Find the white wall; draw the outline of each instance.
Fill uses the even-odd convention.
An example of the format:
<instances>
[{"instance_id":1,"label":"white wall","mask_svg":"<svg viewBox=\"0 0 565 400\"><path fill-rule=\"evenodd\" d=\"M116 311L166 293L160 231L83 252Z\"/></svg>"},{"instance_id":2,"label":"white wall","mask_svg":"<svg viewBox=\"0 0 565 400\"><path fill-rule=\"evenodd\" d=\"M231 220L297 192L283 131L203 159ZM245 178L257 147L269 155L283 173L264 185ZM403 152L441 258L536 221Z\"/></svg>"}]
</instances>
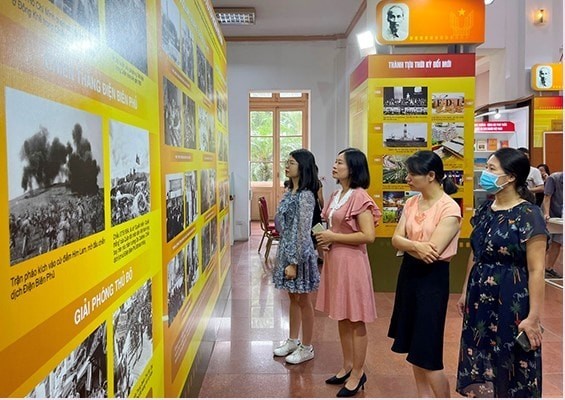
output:
<instances>
[{"instance_id":1,"label":"white wall","mask_svg":"<svg viewBox=\"0 0 565 400\"><path fill-rule=\"evenodd\" d=\"M489 92L489 72L488 70L482 73L476 75L476 85L475 83L476 88L475 102L476 108L484 105L489 104L489 100L488 96Z\"/></svg>"},{"instance_id":2,"label":"white wall","mask_svg":"<svg viewBox=\"0 0 565 400\"><path fill-rule=\"evenodd\" d=\"M347 100L345 96L345 48L341 41L329 41L325 42L270 42L266 43L244 42L228 42L228 96L230 151L230 171L233 175L235 200L234 205L234 240L246 240L249 236L250 203L248 158L248 97L251 90L310 90L310 148L316 157L321 177L329 177L325 185L326 197L334 186L331 182L331 168L337 151L341 150L343 138L346 134L346 126L345 111L347 107Z\"/></svg>"},{"instance_id":3,"label":"white wall","mask_svg":"<svg viewBox=\"0 0 565 400\"><path fill-rule=\"evenodd\" d=\"M561 54L560 49L563 45L563 0L528 0L525 4L525 44L526 62L523 67L529 70L533 64L552 62L558 62ZM532 23L535 12L540 8L545 10L546 18L547 22L542 25L536 25Z\"/></svg>"}]
</instances>

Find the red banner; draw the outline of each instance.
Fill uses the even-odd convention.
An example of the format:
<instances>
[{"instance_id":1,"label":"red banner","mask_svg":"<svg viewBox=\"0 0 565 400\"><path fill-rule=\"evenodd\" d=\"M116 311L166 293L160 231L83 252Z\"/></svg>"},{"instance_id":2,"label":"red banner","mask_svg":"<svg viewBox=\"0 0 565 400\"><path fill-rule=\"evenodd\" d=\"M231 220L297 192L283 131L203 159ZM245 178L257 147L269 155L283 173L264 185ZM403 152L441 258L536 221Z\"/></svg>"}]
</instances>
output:
<instances>
[{"instance_id":1,"label":"red banner","mask_svg":"<svg viewBox=\"0 0 565 400\"><path fill-rule=\"evenodd\" d=\"M402 55L398 55L384 56L385 55L369 56L369 69L368 74L369 78L385 78L392 77L396 78L419 77L427 78L436 77L475 77L475 54L424 54L410 55L406 54Z\"/></svg>"}]
</instances>

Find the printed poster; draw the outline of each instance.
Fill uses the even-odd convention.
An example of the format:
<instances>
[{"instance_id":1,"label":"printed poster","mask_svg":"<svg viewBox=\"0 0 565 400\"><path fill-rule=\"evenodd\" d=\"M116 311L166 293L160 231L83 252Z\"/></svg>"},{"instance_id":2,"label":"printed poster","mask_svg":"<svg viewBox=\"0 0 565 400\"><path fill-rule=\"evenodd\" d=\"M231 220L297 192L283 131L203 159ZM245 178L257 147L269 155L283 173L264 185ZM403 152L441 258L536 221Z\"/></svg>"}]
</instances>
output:
<instances>
[{"instance_id":1,"label":"printed poster","mask_svg":"<svg viewBox=\"0 0 565 400\"><path fill-rule=\"evenodd\" d=\"M371 176L371 184L368 191L382 211L382 221L376 229L377 237L391 237L402 214L406 200L417 193L411 192L405 180L407 175L405 160L419 150L430 150L441 156L446 174L458 185L458 192L452 195L461 208L463 217L461 237L468 237L470 233L470 219L473 209L473 146L474 100L474 54L443 55L381 55L369 56L352 75L352 92L359 90L362 74L366 76L368 102L367 113L367 154Z\"/></svg>"}]
</instances>

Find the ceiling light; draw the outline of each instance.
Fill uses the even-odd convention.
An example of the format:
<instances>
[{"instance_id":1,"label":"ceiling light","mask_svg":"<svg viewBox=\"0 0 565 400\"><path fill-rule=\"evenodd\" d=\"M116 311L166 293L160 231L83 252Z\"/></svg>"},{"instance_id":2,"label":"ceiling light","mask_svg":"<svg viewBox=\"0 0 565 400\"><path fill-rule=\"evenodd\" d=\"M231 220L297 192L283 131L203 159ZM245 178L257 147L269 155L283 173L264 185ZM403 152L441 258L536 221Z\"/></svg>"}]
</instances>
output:
<instances>
[{"instance_id":1,"label":"ceiling light","mask_svg":"<svg viewBox=\"0 0 565 400\"><path fill-rule=\"evenodd\" d=\"M484 4L486 5L490 5L495 1L493 0L484 0Z\"/></svg>"},{"instance_id":2,"label":"ceiling light","mask_svg":"<svg viewBox=\"0 0 565 400\"><path fill-rule=\"evenodd\" d=\"M255 24L255 8L249 7L232 8L226 7L218 7L214 9L218 22L223 25L251 25Z\"/></svg>"},{"instance_id":3,"label":"ceiling light","mask_svg":"<svg viewBox=\"0 0 565 400\"><path fill-rule=\"evenodd\" d=\"M370 31L365 31L365 32L358 34L357 35L358 44L361 51L362 50L368 49L374 46L374 42L373 37Z\"/></svg>"}]
</instances>

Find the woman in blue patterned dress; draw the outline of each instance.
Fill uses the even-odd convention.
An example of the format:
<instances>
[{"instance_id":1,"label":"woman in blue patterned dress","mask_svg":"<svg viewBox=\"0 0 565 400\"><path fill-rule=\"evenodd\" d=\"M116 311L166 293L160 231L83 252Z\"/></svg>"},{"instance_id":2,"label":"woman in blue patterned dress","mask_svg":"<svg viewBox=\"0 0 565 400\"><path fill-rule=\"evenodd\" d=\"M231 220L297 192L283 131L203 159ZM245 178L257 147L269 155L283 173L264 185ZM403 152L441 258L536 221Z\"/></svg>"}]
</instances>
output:
<instances>
[{"instance_id":1,"label":"woman in blue patterned dress","mask_svg":"<svg viewBox=\"0 0 565 400\"><path fill-rule=\"evenodd\" d=\"M317 290L320 282L320 275L317 263L317 257L311 237L312 220L316 201L314 194L318 191L319 183L314 155L309 151L304 149L292 151L286 163L285 173L288 179L288 187L278 207L277 214L277 219L282 231L277 253L277 263L272 277L276 288L285 290L289 293L290 303L289 315L290 331L290 336L283 344L274 349L275 356L286 356L285 361L292 364L298 364L314 358L314 351L311 343L314 323L314 308L311 293ZM302 342L297 338L302 325Z\"/></svg>"},{"instance_id":2,"label":"woman in blue patterned dress","mask_svg":"<svg viewBox=\"0 0 565 400\"><path fill-rule=\"evenodd\" d=\"M540 322L544 296L544 260L548 234L541 210L534 202L534 196L527 188L526 181L530 168L528 159L517 150L510 148L501 148L488 158L486 169L481 175L480 184L485 191L494 195L494 200L486 202L479 207L471 221L473 228L471 239L472 248L462 295L458 303L458 309L463 318L463 323L457 379L457 392L467 397L541 397L542 391L541 349L542 333ZM525 331L532 347L532 351L526 351L514 341L520 331Z\"/></svg>"}]
</instances>

